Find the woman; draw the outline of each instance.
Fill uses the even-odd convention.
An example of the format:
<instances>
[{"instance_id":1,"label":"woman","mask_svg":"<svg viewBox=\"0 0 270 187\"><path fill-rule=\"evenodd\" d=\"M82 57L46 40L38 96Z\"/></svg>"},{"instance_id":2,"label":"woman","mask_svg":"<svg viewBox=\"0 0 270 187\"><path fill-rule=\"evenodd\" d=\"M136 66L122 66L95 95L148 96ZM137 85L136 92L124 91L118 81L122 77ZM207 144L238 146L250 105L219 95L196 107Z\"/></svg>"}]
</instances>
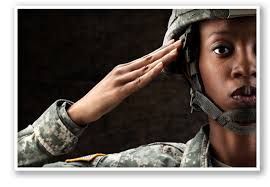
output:
<instances>
[{"instance_id":1,"label":"woman","mask_svg":"<svg viewBox=\"0 0 270 187\"><path fill-rule=\"evenodd\" d=\"M41 166L47 163L46 167L208 167L247 166L252 167L256 166L256 49L256 10L204 10L174 10L170 19L168 29L164 41L164 47L129 63L119 65L115 68L99 83L82 98L74 104L65 100L59 100L49 107L39 119L34 124L19 132L18 153L18 166ZM106 155L102 154L96 154L55 163L57 156L69 153L76 145L79 136L87 124L97 120L114 108L128 96L151 82L163 69L168 72L172 71L176 73L182 70L191 86L191 108L197 110L201 109L208 115L209 125L203 127L196 136L185 144L181 143L155 143L128 150L120 153Z\"/></svg>"}]
</instances>

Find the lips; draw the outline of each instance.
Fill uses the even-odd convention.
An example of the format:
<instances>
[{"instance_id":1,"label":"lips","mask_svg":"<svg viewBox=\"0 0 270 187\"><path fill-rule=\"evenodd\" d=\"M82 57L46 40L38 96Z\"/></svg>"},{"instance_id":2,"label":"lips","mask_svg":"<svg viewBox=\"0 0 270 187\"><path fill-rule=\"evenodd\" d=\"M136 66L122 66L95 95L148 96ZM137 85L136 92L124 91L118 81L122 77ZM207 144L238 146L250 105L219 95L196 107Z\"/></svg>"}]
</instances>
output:
<instances>
[{"instance_id":1,"label":"lips","mask_svg":"<svg viewBox=\"0 0 270 187\"><path fill-rule=\"evenodd\" d=\"M242 86L234 91L231 95L232 99L238 103L245 105L251 106L255 106L256 104L256 87L250 86Z\"/></svg>"}]
</instances>

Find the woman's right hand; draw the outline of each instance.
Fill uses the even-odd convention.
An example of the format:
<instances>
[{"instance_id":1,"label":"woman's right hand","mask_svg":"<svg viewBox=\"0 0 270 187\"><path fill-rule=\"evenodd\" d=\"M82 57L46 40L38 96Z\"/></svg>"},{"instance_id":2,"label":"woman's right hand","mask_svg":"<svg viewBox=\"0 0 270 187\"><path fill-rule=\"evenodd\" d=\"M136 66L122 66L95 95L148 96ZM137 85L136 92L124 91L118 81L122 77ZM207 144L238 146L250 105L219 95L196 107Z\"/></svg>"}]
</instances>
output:
<instances>
[{"instance_id":1,"label":"woman's right hand","mask_svg":"<svg viewBox=\"0 0 270 187\"><path fill-rule=\"evenodd\" d=\"M73 121L79 125L84 125L97 120L105 114L110 111L118 105L127 97L136 91L142 88L152 81L156 76L160 74L163 68L170 63L176 60L179 50L181 47L181 43L179 40L175 42L172 39L168 44L154 51L147 55L135 60L128 63L118 65L108 74L93 88L83 97L75 103L68 109L68 113L70 117Z\"/></svg>"}]
</instances>

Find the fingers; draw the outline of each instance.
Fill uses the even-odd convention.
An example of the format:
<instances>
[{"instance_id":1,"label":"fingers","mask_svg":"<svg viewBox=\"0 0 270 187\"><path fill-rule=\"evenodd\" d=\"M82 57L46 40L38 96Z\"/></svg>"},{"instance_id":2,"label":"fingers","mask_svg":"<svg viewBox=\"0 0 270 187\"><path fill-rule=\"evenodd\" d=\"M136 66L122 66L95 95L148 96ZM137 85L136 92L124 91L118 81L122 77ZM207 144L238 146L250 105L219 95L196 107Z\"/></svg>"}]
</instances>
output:
<instances>
[{"instance_id":1,"label":"fingers","mask_svg":"<svg viewBox=\"0 0 270 187\"><path fill-rule=\"evenodd\" d=\"M145 66L141 68L128 73L123 75L120 79L122 81L118 82L121 84L125 84L134 80L143 75L152 69L150 69L150 66Z\"/></svg>"},{"instance_id":2,"label":"fingers","mask_svg":"<svg viewBox=\"0 0 270 187\"><path fill-rule=\"evenodd\" d=\"M144 66L139 69L133 71L125 74L120 78L122 84L125 83L130 82L147 73L152 70L152 69L156 67L156 66L159 62L163 62L163 66L164 66L177 59L178 53L177 49L174 49L174 50L164 56L156 61L148 65Z\"/></svg>"},{"instance_id":3,"label":"fingers","mask_svg":"<svg viewBox=\"0 0 270 187\"><path fill-rule=\"evenodd\" d=\"M163 67L164 67L170 63L176 60L179 53L177 49L173 49L175 50L169 51L171 52L167 54L161 58L152 63L146 66L149 66L150 68L151 69L157 65L159 61L160 62L163 62Z\"/></svg>"},{"instance_id":4,"label":"fingers","mask_svg":"<svg viewBox=\"0 0 270 187\"><path fill-rule=\"evenodd\" d=\"M134 92L142 88L148 84L158 75L159 75L163 68L163 62L158 62L158 64L154 67L147 73L139 77L133 81L130 82L124 86L122 87L123 91L129 94Z\"/></svg>"},{"instance_id":5,"label":"fingers","mask_svg":"<svg viewBox=\"0 0 270 187\"><path fill-rule=\"evenodd\" d=\"M162 46L154 51L144 56L145 57L149 55L151 55L159 51L160 50L165 48L174 43L176 41L173 39L171 39L166 45ZM140 59L137 59L128 63L120 64L121 66L122 67L132 64L142 59L143 58L138 58Z\"/></svg>"},{"instance_id":6,"label":"fingers","mask_svg":"<svg viewBox=\"0 0 270 187\"><path fill-rule=\"evenodd\" d=\"M146 55L145 56L154 54L155 53L159 51L160 50L161 50L174 43L175 41L176 40L172 39L169 41L164 45L157 49Z\"/></svg>"},{"instance_id":7,"label":"fingers","mask_svg":"<svg viewBox=\"0 0 270 187\"><path fill-rule=\"evenodd\" d=\"M155 51L145 56L134 61L130 64L124 67L125 71L131 71L135 70L152 63L153 62L161 58L165 55L169 53L173 50L175 49L179 49L181 46L181 41L179 40L161 49Z\"/></svg>"}]
</instances>

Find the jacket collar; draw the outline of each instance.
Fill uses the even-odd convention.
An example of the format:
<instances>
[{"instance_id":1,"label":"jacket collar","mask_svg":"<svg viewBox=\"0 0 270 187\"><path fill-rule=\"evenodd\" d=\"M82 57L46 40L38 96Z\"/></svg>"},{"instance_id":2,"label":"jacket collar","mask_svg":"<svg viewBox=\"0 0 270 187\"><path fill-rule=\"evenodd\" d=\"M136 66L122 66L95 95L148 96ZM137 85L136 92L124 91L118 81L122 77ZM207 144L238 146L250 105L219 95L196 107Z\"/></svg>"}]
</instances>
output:
<instances>
[{"instance_id":1,"label":"jacket collar","mask_svg":"<svg viewBox=\"0 0 270 187\"><path fill-rule=\"evenodd\" d=\"M209 147L209 126L207 125L205 126L203 126L193 139L189 140L186 145L188 145L187 146L183 154L183 156L181 162L180 167L209 167L210 163L208 155Z\"/></svg>"}]
</instances>

